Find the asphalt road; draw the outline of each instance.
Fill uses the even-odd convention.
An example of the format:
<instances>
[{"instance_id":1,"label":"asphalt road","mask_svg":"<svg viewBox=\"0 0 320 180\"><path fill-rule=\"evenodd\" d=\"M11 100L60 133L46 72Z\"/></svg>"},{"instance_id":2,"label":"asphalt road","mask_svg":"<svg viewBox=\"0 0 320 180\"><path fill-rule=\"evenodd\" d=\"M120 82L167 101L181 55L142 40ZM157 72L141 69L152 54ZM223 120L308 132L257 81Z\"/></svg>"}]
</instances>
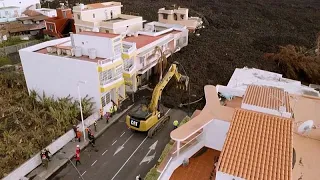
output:
<instances>
[{"instance_id":1,"label":"asphalt road","mask_svg":"<svg viewBox=\"0 0 320 180\"><path fill-rule=\"evenodd\" d=\"M121 117L118 122L117 122L105 131L96 141L96 147L92 147L90 146L81 152L81 165L77 165L79 170L85 180L89 179L100 180L133 180L138 175L144 177L147 173L156 163L161 154L163 149L170 139L170 132L174 129L172 124L175 119L181 121L186 115L186 113L180 110L164 108L163 111L168 113L172 117L165 127L153 138L147 138L147 133L132 132L127 127L125 123L125 116ZM80 179L79 175L75 169L70 163L67 166L50 179L55 180L78 180Z\"/></svg>"}]
</instances>

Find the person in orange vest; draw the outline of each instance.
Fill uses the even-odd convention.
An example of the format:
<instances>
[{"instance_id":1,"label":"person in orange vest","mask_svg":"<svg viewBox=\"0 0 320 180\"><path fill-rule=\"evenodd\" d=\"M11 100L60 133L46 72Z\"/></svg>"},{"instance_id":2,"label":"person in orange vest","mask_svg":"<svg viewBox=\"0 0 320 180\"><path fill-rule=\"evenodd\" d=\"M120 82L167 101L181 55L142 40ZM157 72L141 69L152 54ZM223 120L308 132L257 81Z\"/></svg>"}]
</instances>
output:
<instances>
[{"instance_id":1,"label":"person in orange vest","mask_svg":"<svg viewBox=\"0 0 320 180\"><path fill-rule=\"evenodd\" d=\"M77 137L79 142L81 142L81 138L82 134L78 129L77 132Z\"/></svg>"}]
</instances>

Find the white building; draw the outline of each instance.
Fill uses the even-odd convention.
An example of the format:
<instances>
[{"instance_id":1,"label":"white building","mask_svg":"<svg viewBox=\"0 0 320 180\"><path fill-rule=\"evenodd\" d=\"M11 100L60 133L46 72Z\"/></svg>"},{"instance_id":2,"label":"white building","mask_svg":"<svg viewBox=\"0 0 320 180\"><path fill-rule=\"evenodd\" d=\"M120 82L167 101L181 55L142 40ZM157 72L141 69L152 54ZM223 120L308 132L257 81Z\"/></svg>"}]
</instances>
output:
<instances>
[{"instance_id":1,"label":"white building","mask_svg":"<svg viewBox=\"0 0 320 180\"><path fill-rule=\"evenodd\" d=\"M121 57L121 40L120 35L89 32L85 32L78 34L71 34L71 37L54 40L42 43L20 50L19 52L23 68L28 90L35 90L39 93L45 92L48 96L63 97L70 95L74 98L78 98L78 93L77 88L80 87L81 95L83 97L87 95L94 99L96 111L103 106L104 112L109 111L113 101L117 104L125 99L125 91L124 80L122 76L123 70L123 61ZM85 84L80 82L86 82Z\"/></svg>"},{"instance_id":2,"label":"white building","mask_svg":"<svg viewBox=\"0 0 320 180\"><path fill-rule=\"evenodd\" d=\"M146 22L139 16L121 14L121 8L122 6L120 2L105 2L103 3L89 4L87 5L81 4L78 6L74 6L73 9L76 31L77 33L83 31L96 31L110 33L118 34L122 34L133 33L143 28L143 22Z\"/></svg>"},{"instance_id":3,"label":"white building","mask_svg":"<svg viewBox=\"0 0 320 180\"><path fill-rule=\"evenodd\" d=\"M15 19L21 16L21 11L19 7L13 6L9 6L7 7L1 7L0 10L0 21L1 23L6 22L11 22L17 20Z\"/></svg>"},{"instance_id":4,"label":"white building","mask_svg":"<svg viewBox=\"0 0 320 180\"><path fill-rule=\"evenodd\" d=\"M36 6L38 3L40 6L40 0L0 0L0 8L13 7L18 7L20 8L20 12L21 12L25 11L28 7L32 6Z\"/></svg>"},{"instance_id":5,"label":"white building","mask_svg":"<svg viewBox=\"0 0 320 180\"><path fill-rule=\"evenodd\" d=\"M143 31L139 31L134 35L128 36L123 39L123 45L126 47L123 47L124 70L124 76L126 84L127 91L131 92L135 92L138 86L143 85L149 81L149 77L154 73L154 68L157 64L161 53L154 51L157 46L161 48L162 52L168 57L173 53L177 52L188 44L188 31L186 27L180 26L169 25L161 23L156 22L146 23ZM132 48L128 51L127 48Z\"/></svg>"}]
</instances>

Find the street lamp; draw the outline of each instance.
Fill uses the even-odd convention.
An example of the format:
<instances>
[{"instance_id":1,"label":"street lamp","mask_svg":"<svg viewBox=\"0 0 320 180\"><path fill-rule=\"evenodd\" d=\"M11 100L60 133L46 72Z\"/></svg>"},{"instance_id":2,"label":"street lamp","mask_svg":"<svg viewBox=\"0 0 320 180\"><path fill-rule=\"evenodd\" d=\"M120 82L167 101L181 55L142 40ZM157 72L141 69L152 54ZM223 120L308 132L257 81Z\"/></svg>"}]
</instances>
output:
<instances>
[{"instance_id":1,"label":"street lamp","mask_svg":"<svg viewBox=\"0 0 320 180\"><path fill-rule=\"evenodd\" d=\"M183 66L180 62L176 61L173 62L173 63L181 66L183 71L184 71L184 73L187 77L189 81L188 82L188 88L187 86L188 90L188 115L191 116L190 103L190 78L187 74Z\"/></svg>"},{"instance_id":2,"label":"street lamp","mask_svg":"<svg viewBox=\"0 0 320 180\"><path fill-rule=\"evenodd\" d=\"M68 160L76 170L79 175L80 176L82 180L84 180L83 176L82 175L78 169L70 159L65 157L63 154L65 154L65 152L60 153L62 152L60 152L58 153L57 154L58 159L61 159L59 160L64 159L68 159Z\"/></svg>"},{"instance_id":3,"label":"street lamp","mask_svg":"<svg viewBox=\"0 0 320 180\"><path fill-rule=\"evenodd\" d=\"M81 118L83 131L84 141L85 142L86 142L85 131L84 121L83 119L82 104L81 100L80 87L80 83L82 84L86 84L86 81L78 81L77 85L78 91L78 96L80 107Z\"/></svg>"}]
</instances>

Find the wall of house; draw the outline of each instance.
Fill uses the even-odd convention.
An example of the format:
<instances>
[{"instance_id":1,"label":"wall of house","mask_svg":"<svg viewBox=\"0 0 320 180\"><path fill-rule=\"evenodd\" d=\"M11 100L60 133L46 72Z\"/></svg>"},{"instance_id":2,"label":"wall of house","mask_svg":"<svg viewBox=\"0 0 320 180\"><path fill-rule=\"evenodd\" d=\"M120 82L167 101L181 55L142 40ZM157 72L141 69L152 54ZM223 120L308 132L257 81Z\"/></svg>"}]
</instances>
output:
<instances>
[{"instance_id":1,"label":"wall of house","mask_svg":"<svg viewBox=\"0 0 320 180\"><path fill-rule=\"evenodd\" d=\"M78 99L78 90L77 86L79 81L86 81L86 84L80 84L81 97L88 95L94 99L96 111L100 108L101 104L100 99L100 86L98 72L96 63L80 60L66 58L61 56L48 55L35 52L31 52L27 51L35 47L30 47L19 51L20 56L28 89L29 90L35 90L42 95L43 90L48 96L65 97L69 95L74 98Z\"/></svg>"},{"instance_id":2,"label":"wall of house","mask_svg":"<svg viewBox=\"0 0 320 180\"><path fill-rule=\"evenodd\" d=\"M64 9L58 8L56 9L57 15L57 17L62 19L65 18L73 18L73 15L71 9ZM65 13L66 14L63 13L64 11Z\"/></svg>"},{"instance_id":3,"label":"wall of house","mask_svg":"<svg viewBox=\"0 0 320 180\"><path fill-rule=\"evenodd\" d=\"M3 0L1 1L0 2L0 7L2 7L15 6L20 7L21 12L25 11L27 7L32 6L30 5L34 5L38 3L40 4L40 0Z\"/></svg>"},{"instance_id":4,"label":"wall of house","mask_svg":"<svg viewBox=\"0 0 320 180\"><path fill-rule=\"evenodd\" d=\"M114 57L113 46L113 44L112 39L111 39L104 37L92 36L77 34L73 34L73 37L75 46L78 46L82 48L82 54L89 56L88 49L92 48L96 49L96 51L97 57L104 58L109 58Z\"/></svg>"},{"instance_id":5,"label":"wall of house","mask_svg":"<svg viewBox=\"0 0 320 180\"><path fill-rule=\"evenodd\" d=\"M111 11L112 13L113 19L118 17L121 12L121 8L120 6L116 6L114 7L102 8L98 9L88 10L81 11L81 15L80 19L84 21L93 21L95 22L104 20L109 19L111 19ZM77 23L77 19L75 16L76 21Z\"/></svg>"},{"instance_id":6,"label":"wall of house","mask_svg":"<svg viewBox=\"0 0 320 180\"><path fill-rule=\"evenodd\" d=\"M48 17L56 17L57 15L57 11L54 9L43 8L39 9L34 10L40 13L43 15L47 16Z\"/></svg>"},{"instance_id":7,"label":"wall of house","mask_svg":"<svg viewBox=\"0 0 320 180\"><path fill-rule=\"evenodd\" d=\"M15 19L21 16L21 10L18 8L3 8L5 9L0 9L0 22L9 22L17 20ZM1 5L1 1L0 3Z\"/></svg>"},{"instance_id":8,"label":"wall of house","mask_svg":"<svg viewBox=\"0 0 320 180\"><path fill-rule=\"evenodd\" d=\"M205 146L216 150L221 151L223 147L227 134L227 133L229 129L230 123L225 121L213 119L208 125L203 128L205 133Z\"/></svg>"}]
</instances>

